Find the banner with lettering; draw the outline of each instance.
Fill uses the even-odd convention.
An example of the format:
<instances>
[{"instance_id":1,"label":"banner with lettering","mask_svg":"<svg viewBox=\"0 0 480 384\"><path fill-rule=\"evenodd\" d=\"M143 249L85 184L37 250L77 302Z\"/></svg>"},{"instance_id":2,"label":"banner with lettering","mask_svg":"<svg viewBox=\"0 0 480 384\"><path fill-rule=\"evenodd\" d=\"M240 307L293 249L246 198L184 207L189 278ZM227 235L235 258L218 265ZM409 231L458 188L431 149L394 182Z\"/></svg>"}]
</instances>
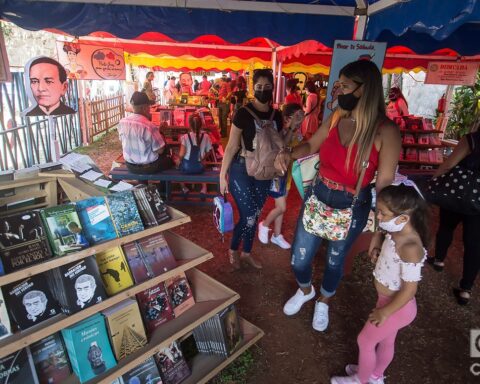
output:
<instances>
[{"instance_id":1,"label":"banner with lettering","mask_svg":"<svg viewBox=\"0 0 480 384\"><path fill-rule=\"evenodd\" d=\"M474 85L476 80L476 75L479 67L479 63L467 62L469 63L455 62L430 62L428 66L427 75L426 74L425 84L459 85Z\"/></svg>"},{"instance_id":2,"label":"banner with lettering","mask_svg":"<svg viewBox=\"0 0 480 384\"><path fill-rule=\"evenodd\" d=\"M125 80L126 75L123 49L81 44L74 42L69 42L57 41L57 50L58 60L63 66L67 72L68 77L73 79L92 80Z\"/></svg>"},{"instance_id":3,"label":"banner with lettering","mask_svg":"<svg viewBox=\"0 0 480 384\"><path fill-rule=\"evenodd\" d=\"M333 53L329 77L327 93L325 104L323 120L325 120L337 106L337 97L341 92L341 88L338 81L340 70L348 63L359 60L366 60L374 62L381 71L383 64L386 48L386 43L382 42L376 42L352 40L335 40Z\"/></svg>"}]
</instances>

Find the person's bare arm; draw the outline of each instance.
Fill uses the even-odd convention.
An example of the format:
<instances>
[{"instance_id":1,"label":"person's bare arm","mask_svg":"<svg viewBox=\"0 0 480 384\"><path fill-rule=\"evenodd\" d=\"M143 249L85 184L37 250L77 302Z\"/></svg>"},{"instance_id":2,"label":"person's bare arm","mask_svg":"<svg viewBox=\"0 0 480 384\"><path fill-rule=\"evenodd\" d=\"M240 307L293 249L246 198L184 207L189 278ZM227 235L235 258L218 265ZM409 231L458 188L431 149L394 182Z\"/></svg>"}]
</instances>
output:
<instances>
[{"instance_id":1,"label":"person's bare arm","mask_svg":"<svg viewBox=\"0 0 480 384\"><path fill-rule=\"evenodd\" d=\"M226 176L229 169L234 156L238 151L240 147L242 131L232 123L229 138L229 140L225 149L221 167L220 176L220 193L224 193L228 192L228 186Z\"/></svg>"},{"instance_id":2,"label":"person's bare arm","mask_svg":"<svg viewBox=\"0 0 480 384\"><path fill-rule=\"evenodd\" d=\"M471 150L466 137L462 137L450 156L443 162L435 172L433 177L437 177L442 175L446 173L456 166L462 160L471 153Z\"/></svg>"}]
</instances>

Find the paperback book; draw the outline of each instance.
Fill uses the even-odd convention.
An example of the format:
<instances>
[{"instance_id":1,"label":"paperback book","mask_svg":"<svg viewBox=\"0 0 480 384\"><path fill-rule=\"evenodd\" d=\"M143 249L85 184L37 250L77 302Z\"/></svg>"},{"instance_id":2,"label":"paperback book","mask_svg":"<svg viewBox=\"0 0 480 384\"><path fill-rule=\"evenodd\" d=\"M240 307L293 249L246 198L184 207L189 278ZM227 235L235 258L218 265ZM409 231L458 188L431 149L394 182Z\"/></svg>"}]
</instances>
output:
<instances>
[{"instance_id":1,"label":"paperback book","mask_svg":"<svg viewBox=\"0 0 480 384\"><path fill-rule=\"evenodd\" d=\"M94 255L84 259L56 268L49 272L49 281L52 292L59 303L63 312L69 315L96 304L106 299L107 295L101 278L99 273L97 264Z\"/></svg>"},{"instance_id":2,"label":"paperback book","mask_svg":"<svg viewBox=\"0 0 480 384\"><path fill-rule=\"evenodd\" d=\"M175 316L164 283L162 282L145 290L137 294L137 298L142 316L149 335L150 335L161 325L174 318Z\"/></svg>"},{"instance_id":3,"label":"paperback book","mask_svg":"<svg viewBox=\"0 0 480 384\"><path fill-rule=\"evenodd\" d=\"M76 205L81 224L85 232L86 239L91 245L100 243L117 238L117 234L104 196L100 196L78 201Z\"/></svg>"},{"instance_id":4,"label":"paperback book","mask_svg":"<svg viewBox=\"0 0 480 384\"><path fill-rule=\"evenodd\" d=\"M100 314L96 314L82 321L64 329L61 332L64 339L68 355L74 372L79 377L81 384L105 372L116 365L116 361L110 345L107 329L106 329L104 317Z\"/></svg>"},{"instance_id":5,"label":"paperback book","mask_svg":"<svg viewBox=\"0 0 480 384\"><path fill-rule=\"evenodd\" d=\"M19 329L24 330L40 323L60 313L60 308L53 296L48 285L46 276L42 274L38 274L30 277L22 281L18 281L2 287L4 298L10 315L10 319Z\"/></svg>"},{"instance_id":6,"label":"paperback book","mask_svg":"<svg viewBox=\"0 0 480 384\"><path fill-rule=\"evenodd\" d=\"M161 384L163 383L157 366L153 357L150 357L144 362L126 373L127 374L122 375L122 379L124 384Z\"/></svg>"},{"instance_id":7,"label":"paperback book","mask_svg":"<svg viewBox=\"0 0 480 384\"><path fill-rule=\"evenodd\" d=\"M116 247L96 254L96 259L100 274L104 284L108 296L111 296L128 288L134 285L134 282L129 269L124 253L120 247Z\"/></svg>"},{"instance_id":8,"label":"paperback book","mask_svg":"<svg viewBox=\"0 0 480 384\"><path fill-rule=\"evenodd\" d=\"M36 371L40 384L61 384L70 376L71 371L65 347L60 333L55 333L31 345L30 347Z\"/></svg>"},{"instance_id":9,"label":"paperback book","mask_svg":"<svg viewBox=\"0 0 480 384\"><path fill-rule=\"evenodd\" d=\"M125 255L132 274L134 279L137 284L141 283L155 276L154 275L150 265L147 264L143 253L139 251L138 242L131 242L123 245L123 250Z\"/></svg>"},{"instance_id":10,"label":"paperback book","mask_svg":"<svg viewBox=\"0 0 480 384\"><path fill-rule=\"evenodd\" d=\"M118 192L114 194L107 195L106 198L111 214L112 219L117 232L120 237L125 236L144 230L144 227L135 202L132 192L128 190L129 191Z\"/></svg>"},{"instance_id":11,"label":"paperback book","mask_svg":"<svg viewBox=\"0 0 480 384\"><path fill-rule=\"evenodd\" d=\"M2 339L11 335L11 328L10 321L5 301L3 297L2 291L0 289L0 339Z\"/></svg>"},{"instance_id":12,"label":"paperback book","mask_svg":"<svg viewBox=\"0 0 480 384\"><path fill-rule=\"evenodd\" d=\"M241 331L240 322L237 310L235 305L232 304L226 308L219 313L216 317L220 325L221 337L223 343L223 347L226 351L226 355L229 356L237 349L243 340L243 336Z\"/></svg>"},{"instance_id":13,"label":"paperback book","mask_svg":"<svg viewBox=\"0 0 480 384\"><path fill-rule=\"evenodd\" d=\"M110 337L111 343L115 356L118 361L146 345L147 339L144 328L138 305L136 301L132 299L127 299L110 308L102 312L105 317Z\"/></svg>"},{"instance_id":14,"label":"paperback book","mask_svg":"<svg viewBox=\"0 0 480 384\"><path fill-rule=\"evenodd\" d=\"M176 318L189 309L194 306L195 302L191 288L185 275L185 273L182 273L172 278L167 280L165 284L167 289L174 312Z\"/></svg>"},{"instance_id":15,"label":"paperback book","mask_svg":"<svg viewBox=\"0 0 480 384\"><path fill-rule=\"evenodd\" d=\"M19 213L4 217L0 221L0 256L5 273L10 273L15 271L49 259L53 256L52 255L41 219L38 212L29 212Z\"/></svg>"},{"instance_id":16,"label":"paperback book","mask_svg":"<svg viewBox=\"0 0 480 384\"><path fill-rule=\"evenodd\" d=\"M146 228L158 225L170 219L170 215L168 213L166 205L161 198L157 187L153 185L146 186L142 185L132 190L143 222Z\"/></svg>"},{"instance_id":17,"label":"paperback book","mask_svg":"<svg viewBox=\"0 0 480 384\"><path fill-rule=\"evenodd\" d=\"M48 238L54 254L57 256L62 256L68 253L75 252L90 246L81 227L79 218L74 205L72 204L63 205L47 208L40 211L47 233Z\"/></svg>"},{"instance_id":18,"label":"paperback book","mask_svg":"<svg viewBox=\"0 0 480 384\"><path fill-rule=\"evenodd\" d=\"M32 358L29 348L25 348L6 356L0 359L0 384L39 384Z\"/></svg>"},{"instance_id":19,"label":"paperback book","mask_svg":"<svg viewBox=\"0 0 480 384\"><path fill-rule=\"evenodd\" d=\"M155 354L155 359L159 368L164 384L176 384L186 379L191 373L190 369L187 364L177 343L174 341L170 346L161 350Z\"/></svg>"},{"instance_id":20,"label":"paperback book","mask_svg":"<svg viewBox=\"0 0 480 384\"><path fill-rule=\"evenodd\" d=\"M143 238L137 241L139 247L139 251L144 260L145 264L149 267L155 276L158 276L177 267L178 263L173 255L169 246L165 239L163 234L159 233Z\"/></svg>"}]
</instances>

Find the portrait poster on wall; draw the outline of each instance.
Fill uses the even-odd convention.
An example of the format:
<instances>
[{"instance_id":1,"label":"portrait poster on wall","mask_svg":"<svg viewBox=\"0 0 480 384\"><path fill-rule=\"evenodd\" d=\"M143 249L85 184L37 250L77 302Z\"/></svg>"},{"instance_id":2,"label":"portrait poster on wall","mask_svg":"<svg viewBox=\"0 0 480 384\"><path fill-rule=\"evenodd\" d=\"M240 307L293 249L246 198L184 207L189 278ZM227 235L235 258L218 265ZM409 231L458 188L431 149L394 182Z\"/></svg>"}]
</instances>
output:
<instances>
[{"instance_id":1,"label":"portrait poster on wall","mask_svg":"<svg viewBox=\"0 0 480 384\"><path fill-rule=\"evenodd\" d=\"M339 71L347 64L359 60L366 60L374 62L381 71L383 64L386 48L386 43L382 42L377 42L350 40L335 40L331 66L330 70L327 93L323 118L324 122L337 106L337 98L341 91L339 79Z\"/></svg>"},{"instance_id":2,"label":"portrait poster on wall","mask_svg":"<svg viewBox=\"0 0 480 384\"><path fill-rule=\"evenodd\" d=\"M86 80L125 80L126 76L124 56L123 49L98 46L74 42L56 41L58 59L65 69L67 73L68 78Z\"/></svg>"}]
</instances>

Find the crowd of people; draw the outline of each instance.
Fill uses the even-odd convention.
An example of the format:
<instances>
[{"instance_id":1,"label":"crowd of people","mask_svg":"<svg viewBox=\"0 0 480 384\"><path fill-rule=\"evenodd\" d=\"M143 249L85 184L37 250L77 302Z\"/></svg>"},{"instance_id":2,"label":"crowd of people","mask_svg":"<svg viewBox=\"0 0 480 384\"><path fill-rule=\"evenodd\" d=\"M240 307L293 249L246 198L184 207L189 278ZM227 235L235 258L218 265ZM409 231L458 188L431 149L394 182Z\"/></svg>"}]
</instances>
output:
<instances>
[{"instance_id":1,"label":"crowd of people","mask_svg":"<svg viewBox=\"0 0 480 384\"><path fill-rule=\"evenodd\" d=\"M286 81L287 95L282 111L273 108L274 81L272 72L267 68L253 72L253 98L248 102L245 78L239 77L235 82L223 77L216 88L221 134L228 137L219 175L219 185L221 194L230 193L237 207L238 215L227 256L234 271L246 266L262 269L261 261L252 255L255 237L263 244L271 243L283 249L290 249L292 271L299 288L283 306L285 316L296 315L307 301L316 299L311 323L314 330L324 332L328 327L332 300L341 282L346 256L365 227L372 208L372 189L376 196L375 212L377 228L373 235L368 252L374 265L374 283L378 298L357 340L359 349L358 364L346 365L346 376L332 377L331 382L337 384L379 384L384 382L384 372L393 360L395 340L399 330L411 324L417 313L415 297L425 260L441 272L456 226L463 223L465 252L462 279L453 292L458 304L468 304L480 266L480 247L475 239L480 214L467 215L440 209L440 227L436 236L435 256L427 257L431 227L429 220L431 209L417 189L407 184L393 185L401 148L400 131L393 118L408 115L408 104L398 87L390 89L388 106L384 99L381 74L375 63L361 60L347 64L339 73L338 107L324 121L320 121L320 98L312 80L305 83L306 95L305 106L294 81ZM119 132L127 165L132 172L145 173L160 169L166 144L157 127L149 121L149 88L147 83L143 92L136 92L131 99L135 113L119 122ZM320 161L317 175L305 194L292 244L282 234L283 216L287 209L287 196L291 183L291 161L318 153ZM318 295L313 281L312 264L324 239L312 230L312 200L316 207L347 212L349 225L343 238L328 241L325 257L325 268ZM202 134L202 120L193 114L188 121L192 131L182 137L178 165L185 172L196 173L202 171L201 161L212 147L207 135ZM459 164L473 170L480 169L480 120L462 140L451 155L437 170L435 176L441 176ZM257 148L263 147L264 136L258 134L267 128L281 139L282 145L275 154L273 166L277 175L268 179L252 176L247 165ZM275 200L275 207L258 223L264 205L269 196ZM196 84L197 92L206 92L208 79L204 77L203 82ZM227 115L232 112L232 122L229 133L226 126Z\"/></svg>"}]
</instances>

